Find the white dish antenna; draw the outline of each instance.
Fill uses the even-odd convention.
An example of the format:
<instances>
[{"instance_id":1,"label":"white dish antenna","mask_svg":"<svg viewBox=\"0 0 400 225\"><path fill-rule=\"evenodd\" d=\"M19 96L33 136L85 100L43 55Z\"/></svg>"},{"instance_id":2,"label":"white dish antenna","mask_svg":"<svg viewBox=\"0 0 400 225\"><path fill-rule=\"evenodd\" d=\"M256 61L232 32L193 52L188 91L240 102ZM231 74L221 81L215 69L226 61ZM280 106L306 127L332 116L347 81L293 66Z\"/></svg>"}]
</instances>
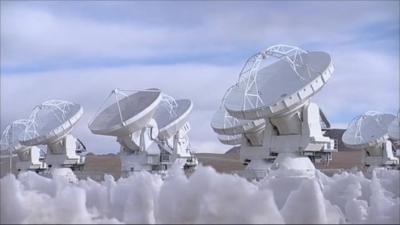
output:
<instances>
[{"instance_id":1,"label":"white dish antenna","mask_svg":"<svg viewBox=\"0 0 400 225\"><path fill-rule=\"evenodd\" d=\"M330 55L324 52L308 52L296 47L284 45L275 45L255 55L249 59L243 68L239 76L239 81L228 94L226 98L225 107L231 116L241 119L252 120L269 117L276 115L280 115L293 109L300 107L313 95L319 91L326 83L333 72L333 64Z\"/></svg>"},{"instance_id":2,"label":"white dish antenna","mask_svg":"<svg viewBox=\"0 0 400 225\"><path fill-rule=\"evenodd\" d=\"M28 146L47 145L46 162L49 168L69 167L73 169L77 168L79 169L83 167L85 159L84 155L79 155L78 146L81 146L80 142L70 134L71 131L83 114L83 109L81 105L72 102L61 100L49 100L35 107L29 117L29 123L25 130L24 137L20 140L21 144Z\"/></svg>"},{"instance_id":3,"label":"white dish antenna","mask_svg":"<svg viewBox=\"0 0 400 225\"><path fill-rule=\"evenodd\" d=\"M166 106L162 106L163 104L160 105L154 115L154 119L155 119L158 125L159 133L158 137L162 140L168 139L174 135L187 123L189 115L193 108L193 104L191 100L187 99L178 99L177 101L172 101L172 105L169 100Z\"/></svg>"},{"instance_id":4,"label":"white dish antenna","mask_svg":"<svg viewBox=\"0 0 400 225\"><path fill-rule=\"evenodd\" d=\"M89 124L89 129L95 134L114 136L127 136L143 128L152 118L162 98L162 92L158 89L148 89L135 92L130 94L126 91L115 89L110 94L105 102L110 98L115 101L95 116L93 120Z\"/></svg>"},{"instance_id":5,"label":"white dish antenna","mask_svg":"<svg viewBox=\"0 0 400 225\"><path fill-rule=\"evenodd\" d=\"M158 142L161 152L161 158L165 158L169 159L161 162L167 166L172 163L179 164L185 169L194 168L198 163L197 159L191 152L188 134L190 127L188 120L189 115L193 108L193 104L191 100L187 99L181 99L175 100L171 97L164 94L164 98L168 101L162 101L154 115L154 118L158 125L159 131L157 143Z\"/></svg>"},{"instance_id":6,"label":"white dish antenna","mask_svg":"<svg viewBox=\"0 0 400 225\"><path fill-rule=\"evenodd\" d=\"M177 155L177 146L174 138L179 131L187 124L187 117L192 108L192 101L184 99L176 101L171 97L163 93L158 89L153 88L142 90L123 90L117 89L113 90L101 108L103 108L94 118L89 124L89 129L95 134L113 136L117 137L117 141L121 144L120 159L121 157L121 169L124 177L132 172L139 171L160 172L166 169L176 158L168 157L174 153ZM160 146L162 141L174 143L168 149L168 154L164 159ZM185 138L184 141L179 142L182 148L186 151L188 142ZM104 106L108 100L111 100L111 104Z\"/></svg>"},{"instance_id":7,"label":"white dish antenna","mask_svg":"<svg viewBox=\"0 0 400 225\"><path fill-rule=\"evenodd\" d=\"M239 134L235 135L221 135L221 134L217 137L220 142L226 145L238 145L242 144L242 141L243 135Z\"/></svg>"},{"instance_id":8,"label":"white dish antenna","mask_svg":"<svg viewBox=\"0 0 400 225\"><path fill-rule=\"evenodd\" d=\"M253 120L241 120L234 117L230 116L224 108L220 107L214 115L211 122L211 126L216 133L222 135L236 135L245 133L250 130L257 129L262 127L265 126L265 122L263 119Z\"/></svg>"},{"instance_id":9,"label":"white dish antenna","mask_svg":"<svg viewBox=\"0 0 400 225\"><path fill-rule=\"evenodd\" d=\"M393 156L392 143L388 139L388 126L395 120L395 116L390 114L386 114L370 111L353 119L344 133L342 137L342 141L347 147L355 149L360 149L364 152L362 160L365 167L396 167L399 163L399 159Z\"/></svg>"},{"instance_id":10,"label":"white dish antenna","mask_svg":"<svg viewBox=\"0 0 400 225\"><path fill-rule=\"evenodd\" d=\"M395 116L391 114L383 114L378 112L370 111L362 115L361 115L353 119L344 133L342 137L342 140L345 145L350 148L359 149L370 147L383 142L387 140L388 134L388 127L395 118Z\"/></svg>"},{"instance_id":11,"label":"white dish antenna","mask_svg":"<svg viewBox=\"0 0 400 225\"><path fill-rule=\"evenodd\" d=\"M399 141L400 139L400 111L397 116L388 127L388 131L389 137L393 139L394 140Z\"/></svg>"},{"instance_id":12,"label":"white dish antenna","mask_svg":"<svg viewBox=\"0 0 400 225\"><path fill-rule=\"evenodd\" d=\"M218 109L214 115L211 122L211 126L216 133L225 136L236 136L241 134L245 134L247 132L257 130L261 130L265 125L265 119L253 120L241 120L234 117L229 114L224 107L227 95L228 95L234 86L231 86L227 91L223 97L220 105ZM222 137L222 140L227 141L227 137Z\"/></svg>"},{"instance_id":13,"label":"white dish antenna","mask_svg":"<svg viewBox=\"0 0 400 225\"><path fill-rule=\"evenodd\" d=\"M78 122L82 115L83 111L82 107L78 104L66 101L60 100L49 100L35 107L32 112L29 118L29 123L24 134L24 136L21 140L22 144L27 146L44 145L55 142L61 139L69 133L72 129L74 125Z\"/></svg>"},{"instance_id":14,"label":"white dish antenna","mask_svg":"<svg viewBox=\"0 0 400 225\"><path fill-rule=\"evenodd\" d=\"M19 150L27 148L28 147L23 145L18 141L23 138L25 131L26 128L29 123L29 120L25 119L20 119L13 122L4 129L6 130L3 131L0 143L0 151L5 152L15 152Z\"/></svg>"},{"instance_id":15,"label":"white dish antenna","mask_svg":"<svg viewBox=\"0 0 400 225\"><path fill-rule=\"evenodd\" d=\"M297 47L279 44L272 46L248 59L239 75L238 82L228 90L224 97L222 106L215 115L211 124L216 132L223 135L233 135L243 133L247 140L242 142L240 152L240 158L248 164L247 168L254 170L265 170L272 167L270 162L278 152L273 168L296 169L303 171L307 174L313 175L315 167L306 155L311 155L316 158L320 157L330 159L329 155L334 151L334 141L322 135L321 121L329 128L329 121L324 116L316 103L311 103L309 99L323 87L333 73L333 64L330 55L324 52L313 51L311 52L303 50ZM246 131L245 126L250 120L250 126L255 127L259 124L251 124L261 121L263 125L251 131Z\"/></svg>"},{"instance_id":16,"label":"white dish antenna","mask_svg":"<svg viewBox=\"0 0 400 225\"><path fill-rule=\"evenodd\" d=\"M26 146L21 144L20 141L23 138L30 121L26 119L21 119L15 121L6 127L6 128L3 132L0 142L0 151L4 153L7 152L9 153L10 161L9 160L10 173L12 169L12 158L15 153L18 155L18 159L16 167L18 171L24 171L28 170L33 169L41 170L46 168L46 164L40 161L40 149L36 147Z\"/></svg>"}]
</instances>

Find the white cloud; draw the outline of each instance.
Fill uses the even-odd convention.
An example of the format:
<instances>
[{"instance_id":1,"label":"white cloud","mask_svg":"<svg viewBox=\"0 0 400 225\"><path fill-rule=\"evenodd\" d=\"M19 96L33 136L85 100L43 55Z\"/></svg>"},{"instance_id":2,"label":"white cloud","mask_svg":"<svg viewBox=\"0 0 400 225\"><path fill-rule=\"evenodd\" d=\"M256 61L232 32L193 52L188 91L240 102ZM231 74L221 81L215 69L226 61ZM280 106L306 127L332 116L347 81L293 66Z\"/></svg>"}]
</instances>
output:
<instances>
[{"instance_id":1,"label":"white cloud","mask_svg":"<svg viewBox=\"0 0 400 225\"><path fill-rule=\"evenodd\" d=\"M360 51L332 52L335 68L335 72L322 91L313 98L321 107L326 112L328 117L335 118L334 122L339 123L347 123L354 117L367 111L373 110L395 114L399 108L400 94L399 86L400 82L399 77L399 65L398 58L388 56L371 50L372 51Z\"/></svg>"},{"instance_id":2,"label":"white cloud","mask_svg":"<svg viewBox=\"0 0 400 225\"><path fill-rule=\"evenodd\" d=\"M314 3L306 4L262 2L250 3L191 3L167 5L160 4L154 9L154 5L124 2L119 4L100 3L87 10L78 3L62 4L67 10L60 9L59 5L37 4L2 4L1 14L2 64L8 66L20 66L26 64L37 64L74 62L94 59L127 59L131 60L144 59L148 60L156 57L189 56L216 54L233 54L244 49L253 48L261 48L280 42L298 45L315 44L326 46L337 46L359 41L364 36L366 27L372 25L397 29L398 5L392 2L386 3ZM110 15L108 19L101 19L95 16L84 16L94 10L98 14ZM116 13L109 13L113 9ZM148 17L155 17L159 19L152 19Z\"/></svg>"}]
</instances>

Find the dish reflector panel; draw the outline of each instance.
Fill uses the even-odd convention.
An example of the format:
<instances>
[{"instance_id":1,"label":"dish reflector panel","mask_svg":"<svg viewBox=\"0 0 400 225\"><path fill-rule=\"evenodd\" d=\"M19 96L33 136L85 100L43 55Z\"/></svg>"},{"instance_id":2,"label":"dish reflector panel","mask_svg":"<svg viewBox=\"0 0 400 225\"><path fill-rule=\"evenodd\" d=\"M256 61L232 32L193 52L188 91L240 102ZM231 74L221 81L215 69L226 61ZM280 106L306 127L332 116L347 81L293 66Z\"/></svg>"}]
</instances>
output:
<instances>
[{"instance_id":1,"label":"dish reflector panel","mask_svg":"<svg viewBox=\"0 0 400 225\"><path fill-rule=\"evenodd\" d=\"M32 112L29 118L29 123L24 134L24 136L21 141L22 145L32 146L44 144L52 143L58 140L70 132L75 124L76 124L81 117L83 113L83 108L78 104L66 101L60 100L49 100L35 107Z\"/></svg>"},{"instance_id":2,"label":"dish reflector panel","mask_svg":"<svg viewBox=\"0 0 400 225\"><path fill-rule=\"evenodd\" d=\"M245 120L240 120L236 118L231 116L226 110L224 106L226 99L226 97L230 92L234 86L231 86L227 91L223 97L220 106L214 115L211 121L211 126L216 133L223 135L233 135L242 134L251 129L261 126L265 126L265 120L261 119L257 121Z\"/></svg>"},{"instance_id":3,"label":"dish reflector panel","mask_svg":"<svg viewBox=\"0 0 400 225\"><path fill-rule=\"evenodd\" d=\"M396 119L392 121L392 122L389 126L388 131L389 137L395 140L400 140L400 117L399 119L400 113L399 116L396 117Z\"/></svg>"},{"instance_id":4,"label":"dish reflector panel","mask_svg":"<svg viewBox=\"0 0 400 225\"><path fill-rule=\"evenodd\" d=\"M218 137L217 137L220 142L227 145L240 145L242 142L242 137L244 137L240 134L236 135L218 135Z\"/></svg>"},{"instance_id":5,"label":"dish reflector panel","mask_svg":"<svg viewBox=\"0 0 400 225\"><path fill-rule=\"evenodd\" d=\"M351 121L348 127L342 136L342 140L346 146L351 148L360 149L372 146L386 140L388 131L388 127L391 122L395 119L395 116L391 114L383 114L376 112L371 111L357 117Z\"/></svg>"},{"instance_id":6,"label":"dish reflector panel","mask_svg":"<svg viewBox=\"0 0 400 225\"><path fill-rule=\"evenodd\" d=\"M159 134L158 136L162 139L167 139L172 136L176 134L179 130L187 121L190 113L193 107L192 101L188 99L180 99L175 101L176 105L172 107L172 111L170 108L170 104L163 106L163 104L160 104L155 113L153 117L156 121L159 129Z\"/></svg>"},{"instance_id":7,"label":"dish reflector panel","mask_svg":"<svg viewBox=\"0 0 400 225\"><path fill-rule=\"evenodd\" d=\"M134 132L143 128L149 121L152 117L162 97L161 91L158 89L148 89L139 91L129 94L125 91L115 89L110 94L106 101L111 98L112 104L106 107L106 108L96 115L92 122L89 123L89 129L95 134L114 136L127 136Z\"/></svg>"},{"instance_id":8,"label":"dish reflector panel","mask_svg":"<svg viewBox=\"0 0 400 225\"><path fill-rule=\"evenodd\" d=\"M264 51L257 54L249 59L245 65L240 75L238 83L232 89L226 97L225 106L230 115L240 119L254 120L280 114L291 110L303 104L308 99L322 88L330 77L333 71L333 64L330 55L324 52L307 52L296 47L283 45L277 45L271 47Z\"/></svg>"},{"instance_id":9,"label":"dish reflector panel","mask_svg":"<svg viewBox=\"0 0 400 225\"><path fill-rule=\"evenodd\" d=\"M29 122L29 120L25 119L21 119L15 121L6 127L2 134L2 136L0 142L0 150L3 155L6 151L9 152L14 152L27 147L20 144L19 140L22 139L25 132L25 130Z\"/></svg>"},{"instance_id":10,"label":"dish reflector panel","mask_svg":"<svg viewBox=\"0 0 400 225\"><path fill-rule=\"evenodd\" d=\"M233 135L242 134L249 130L258 128L265 125L265 123L264 119L252 120L240 120L236 118L229 115L227 111L223 108L219 108L215 114L214 115L211 122L211 126L216 133L223 135Z\"/></svg>"}]
</instances>

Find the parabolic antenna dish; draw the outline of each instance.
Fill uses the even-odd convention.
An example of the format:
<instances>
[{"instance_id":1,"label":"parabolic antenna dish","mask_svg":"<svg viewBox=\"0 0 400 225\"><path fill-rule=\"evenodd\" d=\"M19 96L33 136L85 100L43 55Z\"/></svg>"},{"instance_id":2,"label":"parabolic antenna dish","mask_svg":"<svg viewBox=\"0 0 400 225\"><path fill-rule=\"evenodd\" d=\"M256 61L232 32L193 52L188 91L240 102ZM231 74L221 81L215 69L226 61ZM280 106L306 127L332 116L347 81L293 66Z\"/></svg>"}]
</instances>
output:
<instances>
[{"instance_id":1,"label":"parabolic antenna dish","mask_svg":"<svg viewBox=\"0 0 400 225\"><path fill-rule=\"evenodd\" d=\"M275 45L257 54L249 59L243 68L240 74L238 83L232 89L226 97L225 106L230 115L240 119L254 120L260 118L265 118L284 113L302 105L307 100L324 86L333 72L333 64L330 55L324 52L315 51L309 52L303 50L296 47L283 45Z\"/></svg>"},{"instance_id":2,"label":"parabolic antenna dish","mask_svg":"<svg viewBox=\"0 0 400 225\"><path fill-rule=\"evenodd\" d=\"M19 140L23 138L25 131L26 128L29 122L29 120L25 119L21 119L15 121L6 127L2 134L2 136L0 142L0 151L2 154L10 152L15 152L22 149L26 148L26 146L22 145Z\"/></svg>"},{"instance_id":3,"label":"parabolic antenna dish","mask_svg":"<svg viewBox=\"0 0 400 225\"><path fill-rule=\"evenodd\" d=\"M236 134L238 135L218 135L218 137L217 137L220 142L227 145L240 145L242 142L242 137L244 137L240 134Z\"/></svg>"},{"instance_id":4,"label":"parabolic antenna dish","mask_svg":"<svg viewBox=\"0 0 400 225\"><path fill-rule=\"evenodd\" d=\"M49 100L35 107L32 112L29 118L29 123L26 129L24 136L21 141L21 144L31 146L52 143L60 139L70 132L75 124L79 121L83 113L83 108L78 104L67 101L59 100Z\"/></svg>"},{"instance_id":5,"label":"parabolic antenna dish","mask_svg":"<svg viewBox=\"0 0 400 225\"><path fill-rule=\"evenodd\" d=\"M398 115L390 124L388 128L388 131L389 137L395 140L400 140L400 119Z\"/></svg>"},{"instance_id":6,"label":"parabolic antenna dish","mask_svg":"<svg viewBox=\"0 0 400 225\"><path fill-rule=\"evenodd\" d=\"M385 141L388 135L388 127L391 122L395 119L395 116L391 114L383 114L375 112L368 112L363 115L357 117L351 121L348 127L342 136L342 140L345 145L350 148L359 149L370 147L382 142Z\"/></svg>"},{"instance_id":7,"label":"parabolic antenna dish","mask_svg":"<svg viewBox=\"0 0 400 225\"><path fill-rule=\"evenodd\" d=\"M222 107L220 107L214 115L211 122L211 126L215 132L221 135L233 135L242 134L249 130L256 129L260 127L265 126L265 121L264 119L252 120L240 120L236 118L229 115L226 110Z\"/></svg>"},{"instance_id":8,"label":"parabolic antenna dish","mask_svg":"<svg viewBox=\"0 0 400 225\"><path fill-rule=\"evenodd\" d=\"M114 136L126 136L136 131L141 129L149 122L157 108L157 107L161 100L162 94L159 89L147 89L135 92L132 94L127 95L122 91L116 89L111 92L110 97L114 95L115 99L112 104L106 107L106 108L96 115L92 122L89 123L89 129L95 134Z\"/></svg>"},{"instance_id":9,"label":"parabolic antenna dish","mask_svg":"<svg viewBox=\"0 0 400 225\"><path fill-rule=\"evenodd\" d=\"M226 110L224 106L226 99L228 95L235 86L235 85L229 88L223 97L220 106L214 115L211 121L211 126L216 133L222 135L233 135L242 134L249 130L256 129L265 126L265 121L262 119L256 121L248 120L240 120L236 118L231 116Z\"/></svg>"},{"instance_id":10,"label":"parabolic antenna dish","mask_svg":"<svg viewBox=\"0 0 400 225\"><path fill-rule=\"evenodd\" d=\"M175 101L177 105L170 109L161 105L158 107L153 117L156 121L159 129L159 133L158 137L161 139L167 139L171 137L176 134L179 130L187 121L190 113L193 107L192 101L188 99L180 99Z\"/></svg>"}]
</instances>

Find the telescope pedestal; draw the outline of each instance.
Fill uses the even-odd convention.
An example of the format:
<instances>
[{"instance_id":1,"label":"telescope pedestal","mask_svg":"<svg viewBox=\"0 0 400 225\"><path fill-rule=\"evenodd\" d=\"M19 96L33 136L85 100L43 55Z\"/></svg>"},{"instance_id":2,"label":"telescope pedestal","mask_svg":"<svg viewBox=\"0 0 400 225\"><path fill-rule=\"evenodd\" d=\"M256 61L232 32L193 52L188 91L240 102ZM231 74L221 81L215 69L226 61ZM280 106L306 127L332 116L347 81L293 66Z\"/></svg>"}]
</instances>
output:
<instances>
[{"instance_id":1,"label":"telescope pedestal","mask_svg":"<svg viewBox=\"0 0 400 225\"><path fill-rule=\"evenodd\" d=\"M249 179L254 179L259 180L266 176L272 164L274 157L270 155L270 151L266 150L263 144L265 132L265 123L261 126L257 126L251 129L246 131L243 135L242 139L242 143L240 149L240 159L245 166L246 164L246 168L243 172L245 177Z\"/></svg>"},{"instance_id":2,"label":"telescope pedestal","mask_svg":"<svg viewBox=\"0 0 400 225\"><path fill-rule=\"evenodd\" d=\"M248 147L245 141L242 145L241 152L241 158L244 156L252 160L246 169L252 169L265 170L264 175L273 172L278 175L290 174L283 171L291 171L300 176L314 176L315 168L309 157L302 155L306 152L328 152L333 151L332 146L333 140L322 135L322 131L320 121L319 107L314 103L310 103L306 102L303 106L285 114L282 116L266 119L266 123L263 142L262 146ZM278 155L272 165L267 159L272 159L271 153ZM248 156L251 155L253 159ZM259 159L258 162L254 160ZM282 172L277 173L278 170Z\"/></svg>"},{"instance_id":3,"label":"telescope pedestal","mask_svg":"<svg viewBox=\"0 0 400 225\"><path fill-rule=\"evenodd\" d=\"M76 153L77 147L77 140L70 134L65 136L57 141L49 144L47 146L48 149L46 157L46 162L49 168L57 168L66 167L74 169L76 168L80 169L84 165L85 161L85 156L79 155Z\"/></svg>"},{"instance_id":4,"label":"telescope pedestal","mask_svg":"<svg viewBox=\"0 0 400 225\"><path fill-rule=\"evenodd\" d=\"M146 171L151 173L158 172L163 170L160 163L160 153L151 153L144 151L133 151L135 152L125 150L121 147L120 155L121 163L121 169L122 177L126 177L130 174L136 172ZM153 150L157 150L157 145L152 145Z\"/></svg>"},{"instance_id":5,"label":"telescope pedestal","mask_svg":"<svg viewBox=\"0 0 400 225\"><path fill-rule=\"evenodd\" d=\"M391 167L396 168L399 164L399 159L393 155L392 146L391 142L387 139L386 141L377 145L367 148L363 149L363 159L362 159L364 166L371 168L378 167Z\"/></svg>"},{"instance_id":6,"label":"telescope pedestal","mask_svg":"<svg viewBox=\"0 0 400 225\"><path fill-rule=\"evenodd\" d=\"M28 147L24 149L17 151L18 159L17 163L16 164L17 171L26 171L31 170L38 171L47 169L47 164L41 161L40 160L40 149L35 146L31 146L33 147Z\"/></svg>"},{"instance_id":7,"label":"telescope pedestal","mask_svg":"<svg viewBox=\"0 0 400 225\"><path fill-rule=\"evenodd\" d=\"M318 104L306 102L302 107L293 112L289 112L285 116L271 119L271 124L277 125L277 132L267 132L266 141L264 142L270 151L278 153L278 157L276 159L272 168L283 170L294 170L301 171L305 174L313 175L315 168L310 159L302 154L306 152L317 152L332 151L332 146L333 140L323 136L320 121L320 116Z\"/></svg>"},{"instance_id":8,"label":"telescope pedestal","mask_svg":"<svg viewBox=\"0 0 400 225\"><path fill-rule=\"evenodd\" d=\"M197 157L196 159L190 151L189 140L187 133L190 131L190 126L187 121L178 131L177 133L165 140L162 140L159 144L160 149L164 154L169 156L167 157L162 157L161 163L166 165L168 167L173 164L177 164L183 169L189 169L194 167L198 165Z\"/></svg>"},{"instance_id":9,"label":"telescope pedestal","mask_svg":"<svg viewBox=\"0 0 400 225\"><path fill-rule=\"evenodd\" d=\"M151 119L145 127L140 130L135 132L130 135L126 136L120 136L116 139L121 145L120 154L121 164L121 168L122 176L126 177L133 172L147 171L152 173L153 172L157 172L164 169L160 163L160 152L155 141L158 134L158 128L157 124L154 119Z\"/></svg>"}]
</instances>

